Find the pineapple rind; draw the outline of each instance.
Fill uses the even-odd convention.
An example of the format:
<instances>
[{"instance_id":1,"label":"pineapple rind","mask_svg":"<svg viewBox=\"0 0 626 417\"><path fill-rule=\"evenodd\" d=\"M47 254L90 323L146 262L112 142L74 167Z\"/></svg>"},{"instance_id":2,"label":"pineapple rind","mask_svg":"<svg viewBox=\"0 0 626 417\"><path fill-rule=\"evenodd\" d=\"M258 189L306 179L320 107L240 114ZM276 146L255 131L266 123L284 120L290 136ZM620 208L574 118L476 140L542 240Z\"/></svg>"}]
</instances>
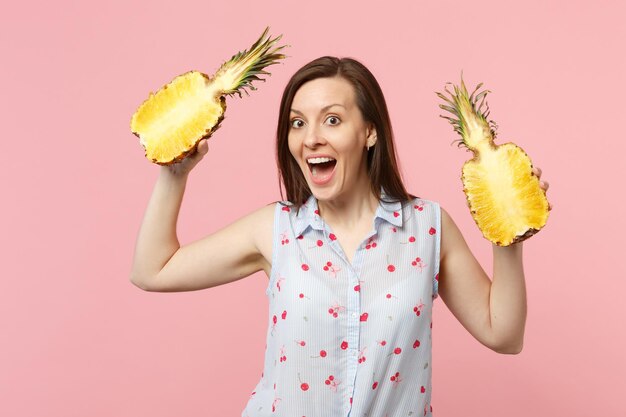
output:
<instances>
[{"instance_id":1,"label":"pineapple rind","mask_svg":"<svg viewBox=\"0 0 626 417\"><path fill-rule=\"evenodd\" d=\"M548 215L548 202L544 191L540 188L538 178L532 174L532 164L526 153L519 147L512 143L507 143L488 150L481 151L480 156L466 162L463 167L462 180L472 216L485 238L500 246L505 246L525 240L537 232L546 224Z\"/></svg>"}]
</instances>

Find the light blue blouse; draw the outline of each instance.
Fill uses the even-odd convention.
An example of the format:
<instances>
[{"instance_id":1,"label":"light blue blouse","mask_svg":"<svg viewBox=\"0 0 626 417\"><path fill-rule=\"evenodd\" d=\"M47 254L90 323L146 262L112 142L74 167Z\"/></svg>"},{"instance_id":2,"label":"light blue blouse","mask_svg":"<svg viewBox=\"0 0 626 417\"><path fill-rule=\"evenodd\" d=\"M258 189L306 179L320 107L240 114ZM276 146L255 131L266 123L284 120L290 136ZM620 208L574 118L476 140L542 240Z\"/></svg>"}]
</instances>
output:
<instances>
[{"instance_id":1,"label":"light blue blouse","mask_svg":"<svg viewBox=\"0 0 626 417\"><path fill-rule=\"evenodd\" d=\"M432 306L437 297L440 250L440 206L435 202L418 198L406 203L381 201L374 217L372 229L358 248L351 264L330 228L319 215L316 199L312 196L298 211L288 202L277 203L275 214L272 270L266 293L269 300L269 317L263 375L251 394L241 417L279 416L284 417L398 417L432 415L431 388Z\"/></svg>"}]
</instances>

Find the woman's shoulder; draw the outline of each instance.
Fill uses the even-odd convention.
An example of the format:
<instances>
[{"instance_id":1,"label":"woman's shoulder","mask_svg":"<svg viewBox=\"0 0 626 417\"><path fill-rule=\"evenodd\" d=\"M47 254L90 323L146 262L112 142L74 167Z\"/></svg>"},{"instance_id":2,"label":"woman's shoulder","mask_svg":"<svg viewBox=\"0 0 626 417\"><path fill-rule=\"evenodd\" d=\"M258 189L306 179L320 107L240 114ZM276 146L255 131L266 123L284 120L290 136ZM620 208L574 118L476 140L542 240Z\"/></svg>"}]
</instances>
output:
<instances>
[{"instance_id":1,"label":"woman's shoulder","mask_svg":"<svg viewBox=\"0 0 626 417\"><path fill-rule=\"evenodd\" d=\"M281 202L275 201L257 208L240 218L238 222L246 223L250 227L256 228L261 227L261 228L273 225L274 215L277 208Z\"/></svg>"},{"instance_id":2,"label":"woman's shoulder","mask_svg":"<svg viewBox=\"0 0 626 417\"><path fill-rule=\"evenodd\" d=\"M402 206L412 208L417 210L421 210L427 207L439 208L440 206L438 201L422 197L411 195L411 199L405 202Z\"/></svg>"}]
</instances>

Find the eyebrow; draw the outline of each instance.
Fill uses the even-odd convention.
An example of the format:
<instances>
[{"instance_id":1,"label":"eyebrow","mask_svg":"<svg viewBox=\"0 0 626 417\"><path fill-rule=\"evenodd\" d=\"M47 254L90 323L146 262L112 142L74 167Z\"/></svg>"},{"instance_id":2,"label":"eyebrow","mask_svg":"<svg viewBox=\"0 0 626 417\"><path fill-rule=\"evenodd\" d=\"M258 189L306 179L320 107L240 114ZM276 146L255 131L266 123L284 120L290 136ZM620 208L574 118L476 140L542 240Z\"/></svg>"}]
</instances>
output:
<instances>
[{"instance_id":1,"label":"eyebrow","mask_svg":"<svg viewBox=\"0 0 626 417\"><path fill-rule=\"evenodd\" d=\"M322 113L334 106L339 106L344 108L345 110L346 108L346 107L340 104L336 103L337 104L331 104L322 108L320 111L320 113ZM300 115L303 116L303 113L298 110L292 108L290 111Z\"/></svg>"}]
</instances>

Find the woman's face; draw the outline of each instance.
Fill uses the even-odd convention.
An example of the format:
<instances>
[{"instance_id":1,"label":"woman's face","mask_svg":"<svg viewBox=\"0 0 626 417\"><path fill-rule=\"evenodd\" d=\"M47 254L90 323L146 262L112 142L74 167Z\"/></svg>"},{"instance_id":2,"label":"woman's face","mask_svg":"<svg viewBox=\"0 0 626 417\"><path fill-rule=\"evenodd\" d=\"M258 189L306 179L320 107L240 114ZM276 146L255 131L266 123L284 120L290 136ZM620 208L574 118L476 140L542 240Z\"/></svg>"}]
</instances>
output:
<instances>
[{"instance_id":1,"label":"woman's face","mask_svg":"<svg viewBox=\"0 0 626 417\"><path fill-rule=\"evenodd\" d=\"M291 107L288 140L290 152L300 167L312 193L319 200L332 200L356 191L369 190L370 184L367 172L367 159L366 146L374 144L376 135L372 125L364 121L356 102L355 92L351 84L342 77L320 78L304 83L295 94Z\"/></svg>"}]
</instances>

